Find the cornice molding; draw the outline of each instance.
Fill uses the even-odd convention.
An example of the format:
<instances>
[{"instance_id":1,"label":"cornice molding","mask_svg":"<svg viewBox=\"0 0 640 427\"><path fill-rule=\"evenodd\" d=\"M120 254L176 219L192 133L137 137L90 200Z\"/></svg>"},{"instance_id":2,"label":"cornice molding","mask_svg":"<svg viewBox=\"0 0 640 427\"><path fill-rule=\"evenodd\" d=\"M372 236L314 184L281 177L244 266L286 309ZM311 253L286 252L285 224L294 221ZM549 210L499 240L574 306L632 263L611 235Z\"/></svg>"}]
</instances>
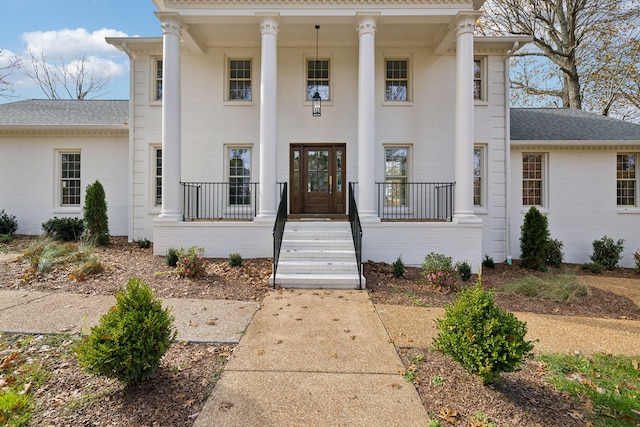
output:
<instances>
[{"instance_id":1,"label":"cornice molding","mask_svg":"<svg viewBox=\"0 0 640 427\"><path fill-rule=\"evenodd\" d=\"M575 141L563 143L561 140L554 144L539 142L538 143L530 141L523 143L512 141L511 147L512 151L599 151L640 151L640 144L636 141L629 141L628 145L620 141L604 142L590 142L589 146L582 141Z\"/></svg>"},{"instance_id":2,"label":"cornice molding","mask_svg":"<svg viewBox=\"0 0 640 427\"><path fill-rule=\"evenodd\" d=\"M15 129L0 129L0 137L12 136L29 137L53 137L51 136L65 137L128 137L129 133L129 129L75 129L71 128L59 129L48 128L44 129L29 128Z\"/></svg>"}]
</instances>

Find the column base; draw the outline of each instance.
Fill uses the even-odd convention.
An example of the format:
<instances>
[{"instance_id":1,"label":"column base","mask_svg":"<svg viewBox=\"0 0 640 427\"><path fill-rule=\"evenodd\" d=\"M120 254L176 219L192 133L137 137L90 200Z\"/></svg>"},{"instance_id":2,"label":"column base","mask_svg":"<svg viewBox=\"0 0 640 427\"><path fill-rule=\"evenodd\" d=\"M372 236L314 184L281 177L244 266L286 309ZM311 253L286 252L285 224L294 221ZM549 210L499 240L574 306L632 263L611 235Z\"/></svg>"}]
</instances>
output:
<instances>
[{"instance_id":1,"label":"column base","mask_svg":"<svg viewBox=\"0 0 640 427\"><path fill-rule=\"evenodd\" d=\"M154 220L154 222L182 222L183 218L182 213L165 212L167 213L162 213L157 217Z\"/></svg>"},{"instance_id":2,"label":"column base","mask_svg":"<svg viewBox=\"0 0 640 427\"><path fill-rule=\"evenodd\" d=\"M273 223L274 222L276 218L276 214L274 213L260 213L254 218L254 222L258 223L269 222Z\"/></svg>"},{"instance_id":3,"label":"column base","mask_svg":"<svg viewBox=\"0 0 640 427\"><path fill-rule=\"evenodd\" d=\"M482 223L482 219L473 212L457 212L453 214L452 223L467 224L475 224Z\"/></svg>"}]
</instances>

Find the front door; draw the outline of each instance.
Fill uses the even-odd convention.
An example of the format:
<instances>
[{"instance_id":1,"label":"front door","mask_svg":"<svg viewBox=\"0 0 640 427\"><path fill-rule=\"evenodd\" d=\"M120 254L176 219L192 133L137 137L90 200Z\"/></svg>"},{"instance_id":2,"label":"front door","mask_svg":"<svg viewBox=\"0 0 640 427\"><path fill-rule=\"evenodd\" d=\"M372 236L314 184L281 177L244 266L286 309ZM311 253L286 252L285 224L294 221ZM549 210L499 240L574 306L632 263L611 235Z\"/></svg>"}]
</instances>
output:
<instances>
[{"instance_id":1,"label":"front door","mask_svg":"<svg viewBox=\"0 0 640 427\"><path fill-rule=\"evenodd\" d=\"M292 144L290 148L290 171L291 193L290 205L292 214L345 214L345 173L344 168L346 157L345 144Z\"/></svg>"}]
</instances>

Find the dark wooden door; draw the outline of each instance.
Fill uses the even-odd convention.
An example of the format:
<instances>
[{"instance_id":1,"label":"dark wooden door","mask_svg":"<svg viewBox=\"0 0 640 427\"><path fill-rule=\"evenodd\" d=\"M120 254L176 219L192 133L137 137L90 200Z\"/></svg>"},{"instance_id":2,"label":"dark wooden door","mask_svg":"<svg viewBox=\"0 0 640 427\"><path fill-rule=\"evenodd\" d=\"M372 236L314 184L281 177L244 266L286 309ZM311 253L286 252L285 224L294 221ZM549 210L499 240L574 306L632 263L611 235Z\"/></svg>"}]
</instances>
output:
<instances>
[{"instance_id":1,"label":"dark wooden door","mask_svg":"<svg viewBox=\"0 0 640 427\"><path fill-rule=\"evenodd\" d=\"M344 168L345 162L345 144L296 144L291 146L290 164L291 194L291 213L298 214L345 214L345 172Z\"/></svg>"}]
</instances>

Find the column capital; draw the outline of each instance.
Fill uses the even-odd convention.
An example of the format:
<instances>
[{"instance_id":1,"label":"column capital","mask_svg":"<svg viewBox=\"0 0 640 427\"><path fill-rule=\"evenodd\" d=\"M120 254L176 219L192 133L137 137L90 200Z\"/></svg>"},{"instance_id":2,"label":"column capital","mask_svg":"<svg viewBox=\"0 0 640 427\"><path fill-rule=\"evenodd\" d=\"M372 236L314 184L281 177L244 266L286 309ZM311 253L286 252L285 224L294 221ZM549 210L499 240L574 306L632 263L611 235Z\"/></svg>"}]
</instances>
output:
<instances>
[{"instance_id":1,"label":"column capital","mask_svg":"<svg viewBox=\"0 0 640 427\"><path fill-rule=\"evenodd\" d=\"M356 28L359 36L366 34L375 34L377 22L380 14L379 12L366 12L360 13L360 12L356 14Z\"/></svg>"},{"instance_id":2,"label":"column capital","mask_svg":"<svg viewBox=\"0 0 640 427\"><path fill-rule=\"evenodd\" d=\"M160 20L163 34L169 34L179 36L181 36L181 32L183 28L183 24L182 19L178 13L174 12L155 12L156 16Z\"/></svg>"},{"instance_id":3,"label":"column capital","mask_svg":"<svg viewBox=\"0 0 640 427\"><path fill-rule=\"evenodd\" d=\"M262 14L262 13L255 14L261 19L260 26L260 31L263 36L269 34L277 36L279 30L279 14L275 13Z\"/></svg>"},{"instance_id":4,"label":"column capital","mask_svg":"<svg viewBox=\"0 0 640 427\"><path fill-rule=\"evenodd\" d=\"M458 36L469 33L473 34L476 26L476 22L482 13L478 11L462 11L457 14L453 26L456 31L456 35Z\"/></svg>"}]
</instances>

